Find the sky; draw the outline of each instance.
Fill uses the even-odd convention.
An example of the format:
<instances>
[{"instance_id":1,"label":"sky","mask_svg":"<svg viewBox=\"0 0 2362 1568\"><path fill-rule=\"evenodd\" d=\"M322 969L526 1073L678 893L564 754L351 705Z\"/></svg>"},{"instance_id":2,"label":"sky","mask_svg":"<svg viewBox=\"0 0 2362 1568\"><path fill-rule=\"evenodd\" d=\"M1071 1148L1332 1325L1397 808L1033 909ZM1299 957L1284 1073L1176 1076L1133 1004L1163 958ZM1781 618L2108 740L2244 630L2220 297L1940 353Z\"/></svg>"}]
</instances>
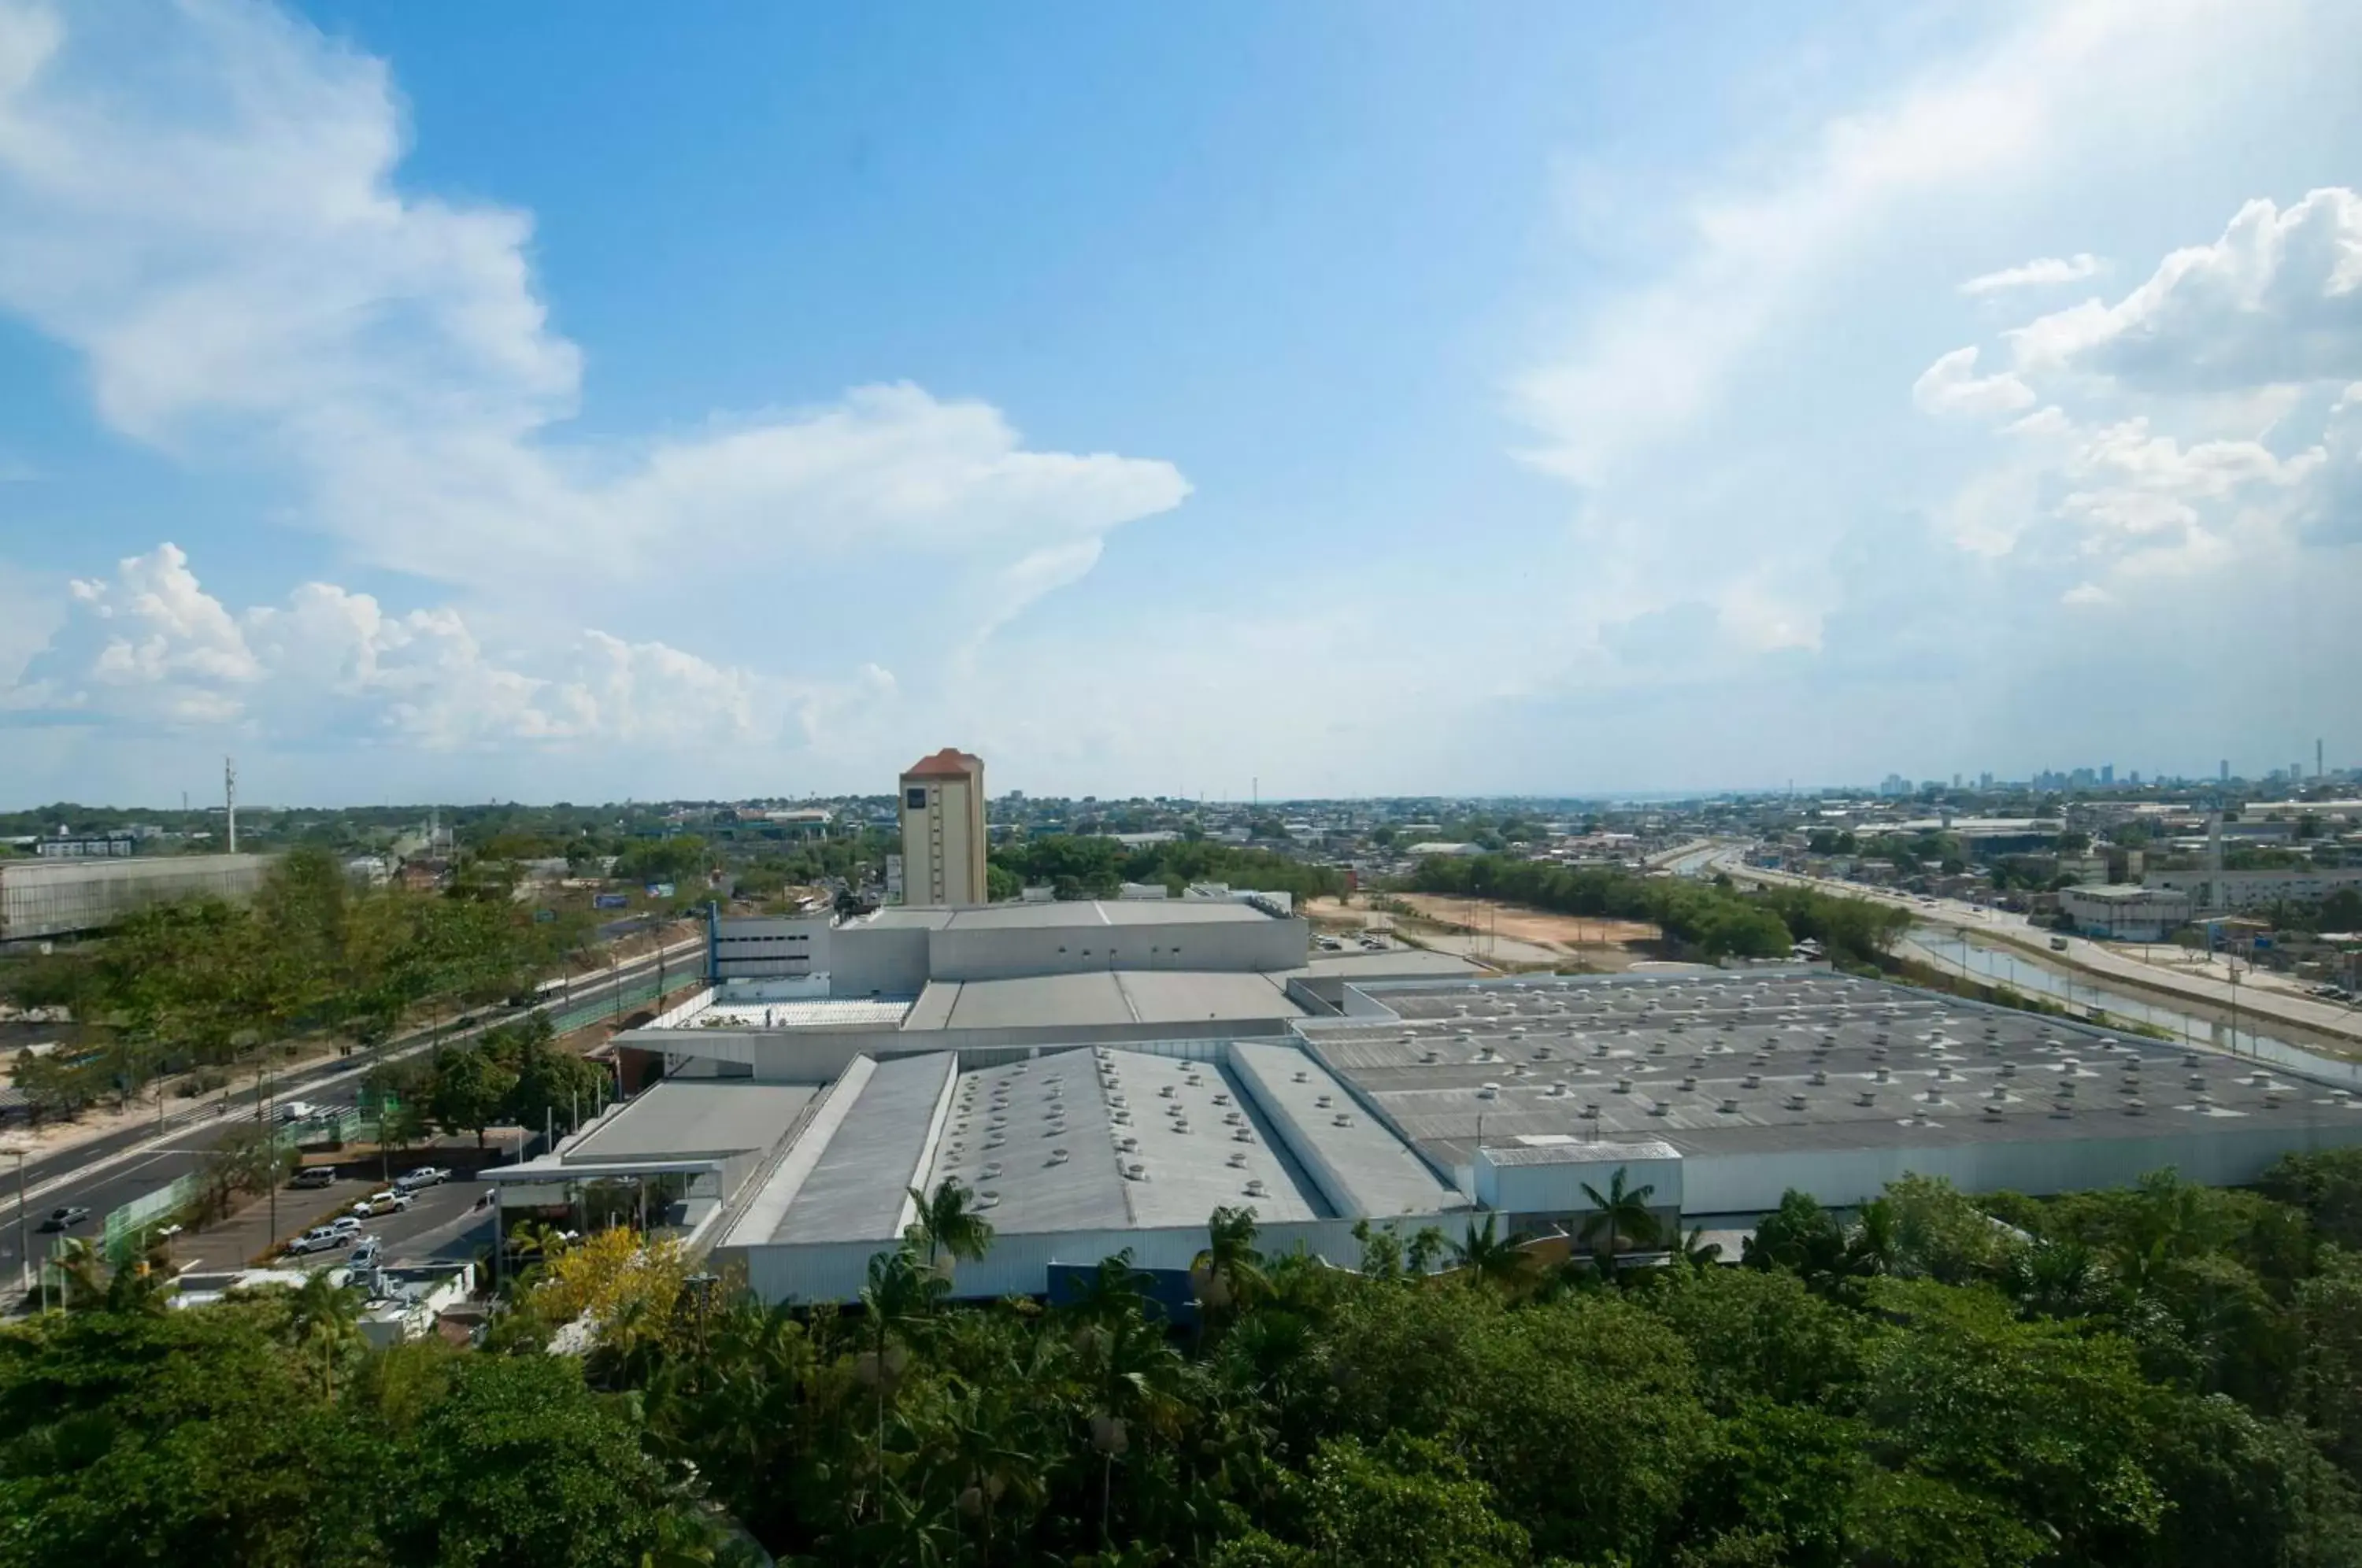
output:
<instances>
[{"instance_id":1,"label":"sky","mask_svg":"<svg viewBox=\"0 0 2362 1568\"><path fill-rule=\"evenodd\" d=\"M983 754L994 792L1220 797L1716 790L2095 766L2191 775L2362 754L2362 8L2340 0L1597 6L633 5L0 1L0 804L209 800L235 754L242 799L277 803L724 798L870 791L944 745Z\"/></svg>"}]
</instances>

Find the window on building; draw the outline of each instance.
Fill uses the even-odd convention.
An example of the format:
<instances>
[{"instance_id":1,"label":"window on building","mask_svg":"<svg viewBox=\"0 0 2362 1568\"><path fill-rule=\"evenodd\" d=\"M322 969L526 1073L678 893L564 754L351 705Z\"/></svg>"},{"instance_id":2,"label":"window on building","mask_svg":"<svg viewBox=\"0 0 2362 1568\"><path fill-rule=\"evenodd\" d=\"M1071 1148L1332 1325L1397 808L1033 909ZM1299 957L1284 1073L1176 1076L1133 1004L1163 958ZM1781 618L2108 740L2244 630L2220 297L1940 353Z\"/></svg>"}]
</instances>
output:
<instances>
[{"instance_id":1,"label":"window on building","mask_svg":"<svg viewBox=\"0 0 2362 1568\"><path fill-rule=\"evenodd\" d=\"M927 795L924 787L915 787L908 790L906 793L906 807L911 810L924 810L927 804Z\"/></svg>"}]
</instances>

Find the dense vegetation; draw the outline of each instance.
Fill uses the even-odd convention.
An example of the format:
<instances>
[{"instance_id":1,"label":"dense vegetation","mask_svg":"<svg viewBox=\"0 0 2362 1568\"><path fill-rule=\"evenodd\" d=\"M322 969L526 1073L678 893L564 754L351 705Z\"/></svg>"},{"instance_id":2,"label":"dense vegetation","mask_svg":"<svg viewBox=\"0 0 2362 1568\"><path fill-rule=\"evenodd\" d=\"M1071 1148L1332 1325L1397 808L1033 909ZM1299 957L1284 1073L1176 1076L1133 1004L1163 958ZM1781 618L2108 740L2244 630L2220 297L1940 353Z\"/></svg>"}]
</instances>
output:
<instances>
[{"instance_id":1,"label":"dense vegetation","mask_svg":"<svg viewBox=\"0 0 2362 1568\"><path fill-rule=\"evenodd\" d=\"M1298 899L1341 895L1346 889L1345 872L1335 867L1312 865L1264 850L1187 837L1131 849L1109 836L1047 834L1015 840L994 848L989 858L995 897L1014 897L1021 885L1047 885L1062 899L1112 896L1121 883L1162 883L1175 894L1190 883L1209 881L1259 890L1288 892Z\"/></svg>"},{"instance_id":2,"label":"dense vegetation","mask_svg":"<svg viewBox=\"0 0 2362 1568\"><path fill-rule=\"evenodd\" d=\"M160 903L128 916L102 942L0 967L0 994L25 1007L68 1007L76 1024L68 1049L15 1063L15 1078L39 1114L69 1113L108 1096L126 1100L163 1073L204 1069L183 1084L196 1088L290 1036L312 1031L364 1045L380 1043L422 1012L476 1005L506 997L588 939L588 920L566 913L543 922L512 898L512 881L497 863L480 862L442 893L356 888L334 855L301 848L279 858L254 900L241 905L206 897Z\"/></svg>"},{"instance_id":3,"label":"dense vegetation","mask_svg":"<svg viewBox=\"0 0 2362 1568\"><path fill-rule=\"evenodd\" d=\"M1890 906L1791 887L1741 892L1722 883L1674 878L1644 878L1607 867L1570 867L1551 863L1483 856L1423 860L1411 879L1415 890L1497 899L1563 913L1647 922L1706 957L1788 957L1796 940L1818 941L1833 959L1857 966L1876 965L1910 924L1907 912Z\"/></svg>"},{"instance_id":4,"label":"dense vegetation","mask_svg":"<svg viewBox=\"0 0 2362 1568\"><path fill-rule=\"evenodd\" d=\"M2129 1191L1975 1204L1937 1181L1904 1180L1847 1222L1792 1196L1734 1268L1676 1239L1665 1267L1616 1269L1614 1249L1649 1241L1641 1211L1592 1236L1605 1255L1548 1267L1487 1230L1446 1248L1461 1267L1428 1277L1440 1238L1368 1231L1361 1273L1259 1253L1246 1217L1219 1213L1193 1278L1203 1320L1167 1327L1123 1259L1109 1259L1067 1305L946 1306L945 1272L991 1236L940 1192L902 1250L875 1258L862 1311L799 1310L701 1295L678 1252L602 1236L537 1271L484 1352L359 1352L332 1292L163 1316L138 1275L77 1295L90 1309L0 1333L0 1562L653 1563L713 1561L715 1505L786 1561L838 1563L1213 1563L1236 1568L1359 1564L1871 1565L2356 1563L2362 1550L2362 1155L2349 1151L2285 1160L2257 1192L2206 1190L2161 1175ZM557 1323L587 1309L606 1326L587 1357L540 1353Z\"/></svg>"}]
</instances>

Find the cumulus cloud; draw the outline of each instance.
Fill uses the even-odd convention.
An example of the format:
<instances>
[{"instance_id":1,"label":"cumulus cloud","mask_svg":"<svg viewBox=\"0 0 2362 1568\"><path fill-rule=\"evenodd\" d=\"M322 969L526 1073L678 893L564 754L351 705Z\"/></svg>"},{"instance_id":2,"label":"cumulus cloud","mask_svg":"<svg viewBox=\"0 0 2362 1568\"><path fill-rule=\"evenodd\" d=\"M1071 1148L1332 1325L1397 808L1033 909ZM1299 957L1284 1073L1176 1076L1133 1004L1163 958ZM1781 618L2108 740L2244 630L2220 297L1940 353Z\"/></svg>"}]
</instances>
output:
<instances>
[{"instance_id":1,"label":"cumulus cloud","mask_svg":"<svg viewBox=\"0 0 2362 1568\"><path fill-rule=\"evenodd\" d=\"M2019 556L2025 567L2074 574L2058 602L2075 609L2119 602L2135 581L2147 593L2163 579L2198 579L2351 537L2338 524L2351 510L2356 467L2349 391L2326 405L2301 389L2362 372L2362 201L2346 190L2321 190L2283 211L2266 199L2246 203L2218 241L2175 251L2125 297L2042 316L2006 333L2017 369L1978 379L1974 347L1946 355L1920 379L1915 399L1927 413L2003 412L2049 396L2058 399L2006 427L2019 440L1960 491L1959 510L1996 492L2010 497L2010 523L1986 534L1990 554ZM2351 559L2324 553L2318 569L2332 579L2354 574ZM2114 414L2129 401L2142 412Z\"/></svg>"},{"instance_id":2,"label":"cumulus cloud","mask_svg":"<svg viewBox=\"0 0 2362 1568\"><path fill-rule=\"evenodd\" d=\"M2314 190L2285 210L2260 197L2243 205L2217 241L2174 251L2148 280L2113 305L2092 301L2040 318L2009 334L2021 369L2078 371L2109 378L2123 387L2167 394L2196 394L2362 378L2362 195L2347 188Z\"/></svg>"},{"instance_id":3,"label":"cumulus cloud","mask_svg":"<svg viewBox=\"0 0 2362 1568\"><path fill-rule=\"evenodd\" d=\"M2089 253L2080 253L2069 258L2040 258L2023 264L1975 276L1959 285L1960 293L1981 295L2022 288L2053 286L2093 277L2103 269L2099 259Z\"/></svg>"},{"instance_id":4,"label":"cumulus cloud","mask_svg":"<svg viewBox=\"0 0 2362 1568\"><path fill-rule=\"evenodd\" d=\"M1000 409L895 381L858 388L820 404L725 416L657 436L586 441L567 436L586 372L583 352L553 326L531 267L532 219L520 210L416 194L398 182L407 127L385 65L269 6L220 0L112 11L0 0L0 306L83 355L99 414L118 432L175 456L295 474L304 497L289 520L331 536L347 559L450 584L479 620L494 602L510 625L561 636L586 602L603 613L646 613L686 553L731 562L721 593L761 576L898 569L911 635L937 653L966 646L1090 569L1110 531L1179 505L1190 488L1172 464L1117 455L1030 449ZM665 612L682 621L700 613L677 585Z\"/></svg>"},{"instance_id":5,"label":"cumulus cloud","mask_svg":"<svg viewBox=\"0 0 2362 1568\"><path fill-rule=\"evenodd\" d=\"M630 641L593 629L529 666L489 653L463 614L448 606L392 614L372 596L321 582L302 583L282 602L234 612L204 588L182 550L169 543L120 562L113 579L73 581L67 618L0 698L16 721L128 722L173 729L218 729L293 743L382 742L443 751L486 745L558 745L579 742L663 744L757 742L780 738L783 727L812 725L833 704L891 699L892 676L872 666L844 690L798 687L740 668L721 667L659 641Z\"/></svg>"},{"instance_id":6,"label":"cumulus cloud","mask_svg":"<svg viewBox=\"0 0 2362 1568\"><path fill-rule=\"evenodd\" d=\"M1980 350L1971 345L1943 355L1921 375L1913 386L1914 402L1922 409L1934 414L2001 414L2029 406L2036 401L2035 392L2013 372L2003 371L1981 378L1974 374Z\"/></svg>"}]
</instances>

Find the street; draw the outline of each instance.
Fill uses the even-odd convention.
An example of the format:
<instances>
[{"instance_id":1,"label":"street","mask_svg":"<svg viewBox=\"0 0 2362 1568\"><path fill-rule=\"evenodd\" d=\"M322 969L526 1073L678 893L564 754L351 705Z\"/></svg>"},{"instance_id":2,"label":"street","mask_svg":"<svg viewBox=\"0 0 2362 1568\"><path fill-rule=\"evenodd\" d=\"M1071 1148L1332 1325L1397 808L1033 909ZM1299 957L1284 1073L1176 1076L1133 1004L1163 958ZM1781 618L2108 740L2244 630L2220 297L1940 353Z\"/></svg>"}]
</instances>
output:
<instances>
[{"instance_id":1,"label":"street","mask_svg":"<svg viewBox=\"0 0 2362 1568\"><path fill-rule=\"evenodd\" d=\"M96 1242L108 1212L200 1168L205 1154L229 1128L256 1115L251 1086L234 1099L231 1115L219 1115L216 1099L171 1114L161 1135L152 1121L124 1129L23 1164L23 1232L35 1258L45 1254L57 1238L37 1229L50 1209L69 1206L87 1208L91 1218L65 1233ZM517 1013L495 1008L464 1028L418 1032L377 1053L323 1059L270 1080L274 1099L301 1098L326 1108L353 1106L368 1072L381 1060L398 1059L438 1043L471 1037ZM701 939L635 961L576 985L572 993L577 1004L588 1004L647 978L662 961L674 965L703 946ZM22 1260L16 1203L10 1203L0 1224L0 1286L15 1277ZM396 1219L412 1222L400 1232L406 1235L440 1205L422 1205L408 1216L392 1217L372 1228L392 1243ZM18 1175L12 1162L0 1167L0 1198L14 1198ZM427 1163L448 1165L453 1161L423 1149L406 1155L399 1169ZM283 1237L290 1199L320 1198L323 1193L282 1192L280 1197ZM356 1190L346 1203L367 1193Z\"/></svg>"}]
</instances>

